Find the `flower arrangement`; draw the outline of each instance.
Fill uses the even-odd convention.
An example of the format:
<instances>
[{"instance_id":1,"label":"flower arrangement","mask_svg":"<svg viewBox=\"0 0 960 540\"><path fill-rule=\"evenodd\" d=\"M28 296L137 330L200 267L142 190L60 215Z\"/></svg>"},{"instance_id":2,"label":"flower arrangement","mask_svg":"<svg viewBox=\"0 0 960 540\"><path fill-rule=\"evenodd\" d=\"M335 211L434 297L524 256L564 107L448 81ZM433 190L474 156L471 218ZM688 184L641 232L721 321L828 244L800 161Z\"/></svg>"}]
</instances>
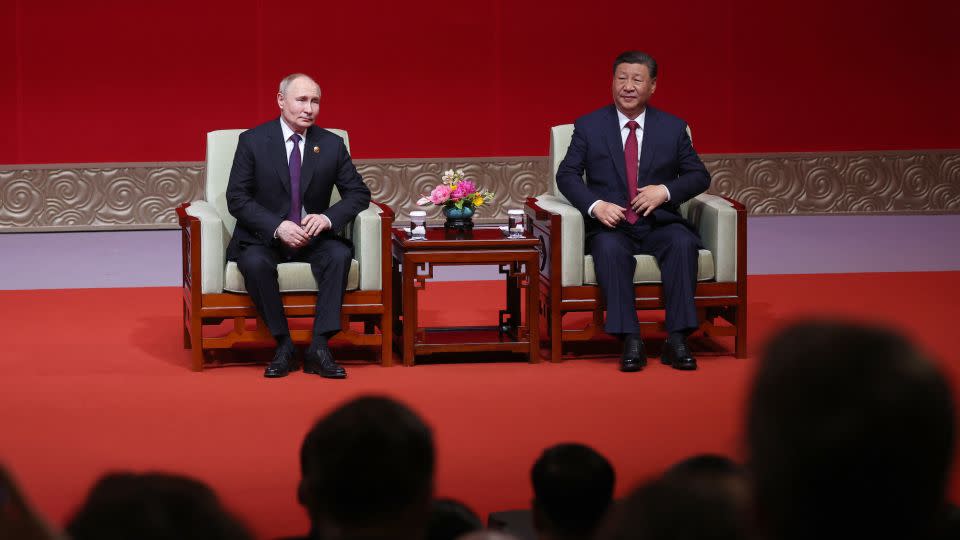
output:
<instances>
[{"instance_id":1,"label":"flower arrangement","mask_svg":"<svg viewBox=\"0 0 960 540\"><path fill-rule=\"evenodd\" d=\"M451 170L444 171L440 184L433 189L429 196L422 197L417 201L417 205L422 206L436 205L443 206L445 210L455 208L461 211L465 208L469 209L471 214L474 209L487 203L493 199L494 193L484 189L478 189L474 182L466 178L463 169Z\"/></svg>"}]
</instances>

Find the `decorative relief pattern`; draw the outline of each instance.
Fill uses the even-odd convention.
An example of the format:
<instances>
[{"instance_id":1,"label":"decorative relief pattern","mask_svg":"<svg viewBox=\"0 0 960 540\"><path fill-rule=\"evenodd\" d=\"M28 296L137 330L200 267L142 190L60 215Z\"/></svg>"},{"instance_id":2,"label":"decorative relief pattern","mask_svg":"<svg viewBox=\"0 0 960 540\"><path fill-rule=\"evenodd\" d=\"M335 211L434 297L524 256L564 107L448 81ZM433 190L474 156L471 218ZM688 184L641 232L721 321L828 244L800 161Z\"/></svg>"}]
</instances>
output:
<instances>
[{"instance_id":1,"label":"decorative relief pattern","mask_svg":"<svg viewBox=\"0 0 960 540\"><path fill-rule=\"evenodd\" d=\"M0 167L0 232L25 232L122 229L163 229L176 228L177 220L174 208L182 202L200 198L202 193L203 165L196 163L138 163L134 164L68 164L9 167Z\"/></svg>"},{"instance_id":2,"label":"decorative relief pattern","mask_svg":"<svg viewBox=\"0 0 960 540\"><path fill-rule=\"evenodd\" d=\"M960 152L953 150L906 152L846 152L840 153L702 156L713 177L711 192L724 195L740 201L754 215L960 213Z\"/></svg>"},{"instance_id":3,"label":"decorative relief pattern","mask_svg":"<svg viewBox=\"0 0 960 540\"><path fill-rule=\"evenodd\" d=\"M960 150L925 151L706 155L702 158L714 177L711 192L737 199L754 215L960 213ZM175 163L79 164L0 167L0 232L26 232L123 229L177 229L175 207L180 203L201 198L205 166L202 162ZM546 191L549 167L546 157L507 157L499 158L356 160L357 167L370 187L375 199L392 207L401 220L412 210L419 195L429 193L446 169L463 168L479 185L496 192L495 200L477 213L477 223L504 222L508 209L522 206L526 198ZM442 221L439 207L427 207L429 220Z\"/></svg>"}]
</instances>

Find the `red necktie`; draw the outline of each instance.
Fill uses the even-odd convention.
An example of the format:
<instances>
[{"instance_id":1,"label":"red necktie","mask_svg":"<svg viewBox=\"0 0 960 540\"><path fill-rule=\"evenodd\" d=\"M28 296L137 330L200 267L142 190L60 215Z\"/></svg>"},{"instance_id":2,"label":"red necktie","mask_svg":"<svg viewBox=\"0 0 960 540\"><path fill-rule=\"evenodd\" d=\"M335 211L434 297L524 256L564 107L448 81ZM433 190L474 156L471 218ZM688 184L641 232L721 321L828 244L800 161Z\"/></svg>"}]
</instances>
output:
<instances>
[{"instance_id":1,"label":"red necktie","mask_svg":"<svg viewBox=\"0 0 960 540\"><path fill-rule=\"evenodd\" d=\"M625 215L627 221L631 224L635 224L639 217L632 208L631 202L637 194L638 186L638 168L639 152L636 134L636 130L640 125L635 121L631 120L626 125L630 131L626 139L624 150L626 166L627 186L628 197L627 198L628 209Z\"/></svg>"}]
</instances>

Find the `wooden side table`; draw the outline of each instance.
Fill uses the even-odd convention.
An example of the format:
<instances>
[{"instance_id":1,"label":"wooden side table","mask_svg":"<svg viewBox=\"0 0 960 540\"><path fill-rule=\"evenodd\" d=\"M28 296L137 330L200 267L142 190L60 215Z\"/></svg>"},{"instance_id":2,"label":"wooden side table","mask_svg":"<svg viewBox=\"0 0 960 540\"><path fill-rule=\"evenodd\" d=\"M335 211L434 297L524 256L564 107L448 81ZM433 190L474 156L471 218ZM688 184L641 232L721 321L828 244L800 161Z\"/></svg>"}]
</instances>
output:
<instances>
[{"instance_id":1,"label":"wooden side table","mask_svg":"<svg viewBox=\"0 0 960 540\"><path fill-rule=\"evenodd\" d=\"M414 365L416 355L485 351L505 351L527 354L531 363L539 363L539 302L537 280L539 261L538 240L530 236L520 239L508 239L499 228L475 228L464 232L447 230L442 227L428 227L426 240L411 240L407 230L394 228L392 236L394 319L403 329L394 333L405 367ZM497 326L477 328L421 328L418 324L418 293L433 276L434 267L444 265L497 265L506 278L506 309L501 311ZM526 291L526 315L521 317L521 289Z\"/></svg>"}]
</instances>

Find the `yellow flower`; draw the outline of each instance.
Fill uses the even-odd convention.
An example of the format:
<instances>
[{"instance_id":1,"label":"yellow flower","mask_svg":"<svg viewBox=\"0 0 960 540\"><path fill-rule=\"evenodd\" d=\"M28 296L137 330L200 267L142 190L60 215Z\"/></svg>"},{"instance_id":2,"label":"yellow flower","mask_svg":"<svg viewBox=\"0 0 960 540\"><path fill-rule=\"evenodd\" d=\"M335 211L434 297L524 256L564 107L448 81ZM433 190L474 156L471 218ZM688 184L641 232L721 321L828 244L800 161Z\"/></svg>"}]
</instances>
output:
<instances>
[{"instance_id":1,"label":"yellow flower","mask_svg":"<svg viewBox=\"0 0 960 540\"><path fill-rule=\"evenodd\" d=\"M482 196L478 195L474 197L473 201L473 205L476 207L481 207L484 202L484 200Z\"/></svg>"}]
</instances>

